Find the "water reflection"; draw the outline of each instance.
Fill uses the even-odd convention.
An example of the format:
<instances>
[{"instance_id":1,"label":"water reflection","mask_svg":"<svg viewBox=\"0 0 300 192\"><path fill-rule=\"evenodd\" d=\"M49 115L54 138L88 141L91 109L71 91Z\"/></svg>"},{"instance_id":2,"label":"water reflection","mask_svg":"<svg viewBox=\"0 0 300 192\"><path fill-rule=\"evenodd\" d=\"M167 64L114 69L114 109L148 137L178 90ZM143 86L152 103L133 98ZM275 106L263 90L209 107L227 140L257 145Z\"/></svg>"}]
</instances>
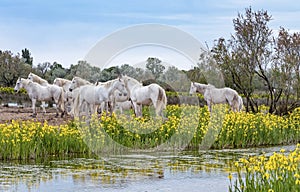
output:
<instances>
[{"instance_id":1,"label":"water reflection","mask_svg":"<svg viewBox=\"0 0 300 192\"><path fill-rule=\"evenodd\" d=\"M271 155L274 151L278 151L283 148L287 151L292 150L296 147L294 146L279 147L237 150L220 150L198 151L185 151L175 154L170 152L152 153L131 153L124 155L115 155L105 159L96 159L77 157L62 160L56 159L49 159L41 161L23 162L12 161L10 162L1 162L0 185L0 190L17 191L79 191L83 190L94 191L100 190L117 191L123 190L128 191L152 190L163 191L178 189L193 191L199 191L199 186L206 187L211 186L210 191L217 190L227 191L228 183L227 175L229 171L233 171L233 162L240 158L264 153Z\"/></svg>"}]
</instances>

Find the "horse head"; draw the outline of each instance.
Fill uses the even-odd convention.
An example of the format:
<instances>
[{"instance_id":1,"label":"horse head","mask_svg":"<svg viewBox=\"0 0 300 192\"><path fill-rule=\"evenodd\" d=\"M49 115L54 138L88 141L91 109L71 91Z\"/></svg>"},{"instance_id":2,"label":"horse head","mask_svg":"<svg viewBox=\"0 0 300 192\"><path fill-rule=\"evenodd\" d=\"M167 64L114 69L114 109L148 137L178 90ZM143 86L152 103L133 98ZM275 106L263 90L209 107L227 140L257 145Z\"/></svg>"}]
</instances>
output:
<instances>
[{"instance_id":1,"label":"horse head","mask_svg":"<svg viewBox=\"0 0 300 192\"><path fill-rule=\"evenodd\" d=\"M16 92L20 92L19 91L23 86L22 82L22 78L20 77L19 77L14 88L15 93Z\"/></svg>"},{"instance_id":2,"label":"horse head","mask_svg":"<svg viewBox=\"0 0 300 192\"><path fill-rule=\"evenodd\" d=\"M119 76L119 77L115 82L113 86L118 90L125 96L127 96L128 93L127 88L125 85L125 83L124 79L121 79L123 78Z\"/></svg>"},{"instance_id":3,"label":"horse head","mask_svg":"<svg viewBox=\"0 0 300 192\"><path fill-rule=\"evenodd\" d=\"M34 80L34 74L31 72L30 72L27 78L28 79L32 81Z\"/></svg>"},{"instance_id":4,"label":"horse head","mask_svg":"<svg viewBox=\"0 0 300 192\"><path fill-rule=\"evenodd\" d=\"M195 82L191 82L191 84L189 94L191 95L197 92L197 88L195 84Z\"/></svg>"},{"instance_id":5,"label":"horse head","mask_svg":"<svg viewBox=\"0 0 300 192\"><path fill-rule=\"evenodd\" d=\"M71 92L76 88L77 88L77 79L78 78L74 77L71 82L69 89L70 93Z\"/></svg>"}]
</instances>

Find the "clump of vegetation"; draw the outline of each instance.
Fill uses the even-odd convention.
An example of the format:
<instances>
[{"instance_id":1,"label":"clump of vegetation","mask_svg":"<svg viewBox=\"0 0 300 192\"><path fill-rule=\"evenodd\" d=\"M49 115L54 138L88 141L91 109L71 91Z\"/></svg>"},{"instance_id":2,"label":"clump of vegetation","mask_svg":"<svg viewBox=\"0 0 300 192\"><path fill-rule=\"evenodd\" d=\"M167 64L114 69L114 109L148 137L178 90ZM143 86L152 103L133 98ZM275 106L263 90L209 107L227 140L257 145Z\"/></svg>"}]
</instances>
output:
<instances>
[{"instance_id":1,"label":"clump of vegetation","mask_svg":"<svg viewBox=\"0 0 300 192\"><path fill-rule=\"evenodd\" d=\"M207 107L168 105L166 112L167 120L157 117L153 117L154 112L148 108L144 108L144 117L138 118L126 115L113 115L112 117L104 115L86 120L76 120L63 125L55 126L50 125L46 122L42 123L33 121L13 121L9 123L0 124L1 159L20 159L35 158L50 155L61 156L72 153L82 153L89 154L93 153L112 152L120 148L130 150L160 148L164 150L190 148L197 149L201 147L222 149L223 148L238 148L296 143L300 141L300 108L295 109L291 114L282 117L270 114L260 113L255 114L242 112L238 113L228 112L227 105L219 105L214 107L212 115L209 113Z\"/></svg>"},{"instance_id":2,"label":"clump of vegetation","mask_svg":"<svg viewBox=\"0 0 300 192\"><path fill-rule=\"evenodd\" d=\"M263 191L267 192L284 191L300 191L300 150L300 145L298 144L295 150L291 151L286 154L286 151L282 149L279 153L274 152L274 154L269 157L265 155L259 156L253 156L248 159L242 158L234 164L237 171L237 177L235 181L232 181L232 173L229 174L230 183L229 190L230 192L237 191L241 192Z\"/></svg>"}]
</instances>

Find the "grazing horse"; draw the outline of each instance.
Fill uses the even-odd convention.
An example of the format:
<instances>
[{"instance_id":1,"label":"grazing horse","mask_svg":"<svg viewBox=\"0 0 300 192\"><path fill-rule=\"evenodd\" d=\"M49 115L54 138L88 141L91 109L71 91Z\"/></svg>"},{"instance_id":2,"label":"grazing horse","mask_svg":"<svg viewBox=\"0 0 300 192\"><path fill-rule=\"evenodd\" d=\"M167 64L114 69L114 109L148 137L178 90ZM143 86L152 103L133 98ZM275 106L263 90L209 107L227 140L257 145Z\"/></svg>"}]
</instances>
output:
<instances>
[{"instance_id":1,"label":"grazing horse","mask_svg":"<svg viewBox=\"0 0 300 192\"><path fill-rule=\"evenodd\" d=\"M136 117L142 116L142 105L149 105L152 103L155 109L157 117L159 115L163 117L164 119L163 111L166 107L167 103L167 98L165 92L165 91L162 87L157 84L153 83L149 85L145 86L143 86L140 82L133 78L128 76L123 76L125 83L125 84L129 91L130 97L135 113Z\"/></svg>"},{"instance_id":2,"label":"grazing horse","mask_svg":"<svg viewBox=\"0 0 300 192\"><path fill-rule=\"evenodd\" d=\"M79 92L76 97L74 101L74 116L78 118L81 107L84 102L87 103L90 108L92 115L95 111L95 105L99 105L104 102L106 111L107 111L108 107L108 103L111 95L112 95L115 90L119 90L122 94L127 94L127 89L126 91L124 80L123 82L122 78L119 78L109 81L104 84L96 86L97 85L84 85L79 87L78 90ZM86 114L88 117L88 110L86 110Z\"/></svg>"},{"instance_id":3,"label":"grazing horse","mask_svg":"<svg viewBox=\"0 0 300 192\"><path fill-rule=\"evenodd\" d=\"M204 95L204 99L207 103L210 112L211 112L211 108L213 104L226 103L228 103L231 107L232 111L236 112L241 110L240 109L240 97L236 91L230 88L224 87L226 88L217 88L214 86L210 84L207 85L194 82L191 82L190 91L189 93L192 94L198 92Z\"/></svg>"},{"instance_id":4,"label":"grazing horse","mask_svg":"<svg viewBox=\"0 0 300 192\"><path fill-rule=\"evenodd\" d=\"M61 117L63 117L64 113L64 93L62 88L55 85L49 87L47 86L43 86L35 82L30 81L32 80L22 78L18 78L14 91L17 92L22 88L24 88L27 92L29 97L32 101L32 106L33 112L32 116L36 118L36 112L35 107L36 101L48 101L54 99L54 100L56 104L55 109L56 107L56 118L59 114L59 109L61 112Z\"/></svg>"}]
</instances>

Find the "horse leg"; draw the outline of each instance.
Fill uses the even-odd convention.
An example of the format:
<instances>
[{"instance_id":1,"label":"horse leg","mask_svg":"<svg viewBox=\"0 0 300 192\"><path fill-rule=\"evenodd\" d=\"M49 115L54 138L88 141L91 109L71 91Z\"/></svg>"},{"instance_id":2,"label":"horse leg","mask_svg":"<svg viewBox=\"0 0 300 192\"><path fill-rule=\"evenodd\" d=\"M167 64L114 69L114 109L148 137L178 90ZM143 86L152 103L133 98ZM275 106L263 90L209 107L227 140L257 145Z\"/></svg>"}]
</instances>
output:
<instances>
[{"instance_id":1,"label":"horse leg","mask_svg":"<svg viewBox=\"0 0 300 192\"><path fill-rule=\"evenodd\" d=\"M86 117L89 117L89 112L90 110L92 114L93 110L91 104L90 104L86 102L85 101L86 105Z\"/></svg>"},{"instance_id":2,"label":"horse leg","mask_svg":"<svg viewBox=\"0 0 300 192\"><path fill-rule=\"evenodd\" d=\"M208 108L210 113L212 112L212 105L210 101L207 101Z\"/></svg>"},{"instance_id":3,"label":"horse leg","mask_svg":"<svg viewBox=\"0 0 300 192\"><path fill-rule=\"evenodd\" d=\"M42 108L44 113L46 113L45 106L45 101L42 101Z\"/></svg>"},{"instance_id":4,"label":"horse leg","mask_svg":"<svg viewBox=\"0 0 300 192\"><path fill-rule=\"evenodd\" d=\"M139 113L138 115L138 107L136 103L132 101L132 103L134 111L136 117L138 117Z\"/></svg>"},{"instance_id":5,"label":"horse leg","mask_svg":"<svg viewBox=\"0 0 300 192\"><path fill-rule=\"evenodd\" d=\"M123 107L121 106L119 106L120 114L123 114Z\"/></svg>"},{"instance_id":6,"label":"horse leg","mask_svg":"<svg viewBox=\"0 0 300 192\"><path fill-rule=\"evenodd\" d=\"M142 104L140 104L139 103L138 108L139 117L142 117Z\"/></svg>"},{"instance_id":7,"label":"horse leg","mask_svg":"<svg viewBox=\"0 0 300 192\"><path fill-rule=\"evenodd\" d=\"M55 117L57 118L59 115L59 110L57 105L59 104L56 102L56 107L55 105L56 113Z\"/></svg>"},{"instance_id":8,"label":"horse leg","mask_svg":"<svg viewBox=\"0 0 300 192\"><path fill-rule=\"evenodd\" d=\"M114 107L114 105L112 101L110 101L108 102L109 110L110 115L112 115Z\"/></svg>"},{"instance_id":9,"label":"horse leg","mask_svg":"<svg viewBox=\"0 0 300 192\"><path fill-rule=\"evenodd\" d=\"M37 115L35 108L36 103L36 99L32 99L32 106L33 114L30 116L34 117L38 116Z\"/></svg>"}]
</instances>

